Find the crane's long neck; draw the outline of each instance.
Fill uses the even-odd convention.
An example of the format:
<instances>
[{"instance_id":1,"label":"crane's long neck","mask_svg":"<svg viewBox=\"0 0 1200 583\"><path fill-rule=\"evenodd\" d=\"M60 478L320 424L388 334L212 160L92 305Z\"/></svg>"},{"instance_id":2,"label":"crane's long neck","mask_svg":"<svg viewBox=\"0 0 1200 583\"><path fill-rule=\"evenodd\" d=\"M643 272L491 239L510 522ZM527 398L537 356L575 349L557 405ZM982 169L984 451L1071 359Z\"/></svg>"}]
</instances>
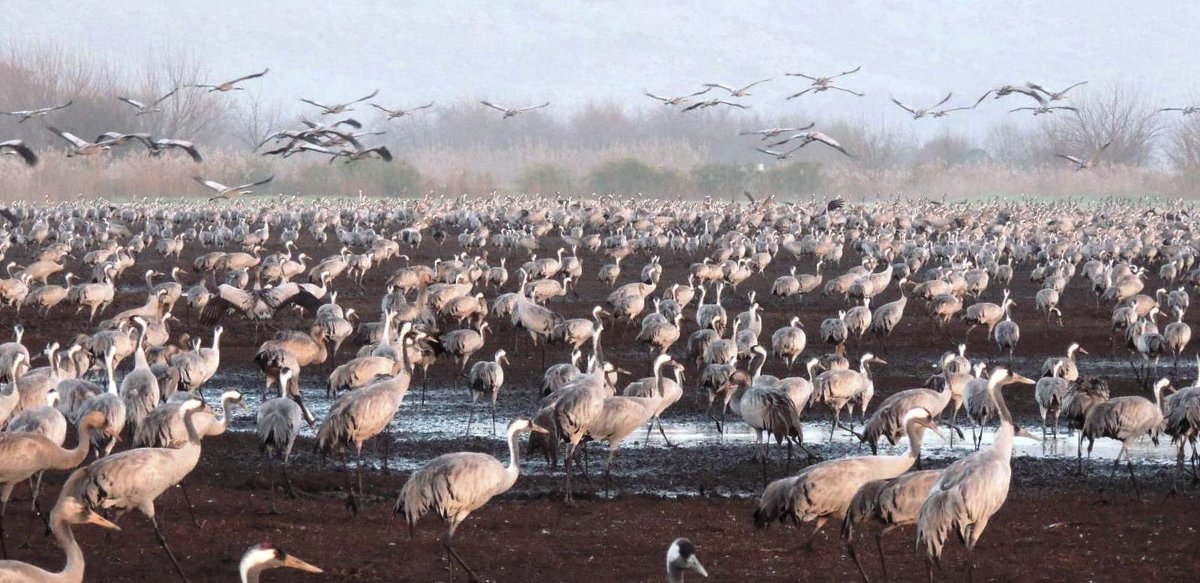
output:
<instances>
[{"instance_id":1,"label":"crane's long neck","mask_svg":"<svg viewBox=\"0 0 1200 583\"><path fill-rule=\"evenodd\" d=\"M222 412L222 416L220 420L210 425L205 434L206 437L220 435L224 433L227 429L229 420L232 414L233 401L228 399L223 401Z\"/></svg>"},{"instance_id":2,"label":"crane's long neck","mask_svg":"<svg viewBox=\"0 0 1200 583\"><path fill-rule=\"evenodd\" d=\"M146 333L146 328L144 325L140 330L137 339L137 344L134 355L135 359L135 368L140 369L149 368L148 362L144 346L144 344Z\"/></svg>"},{"instance_id":3,"label":"crane's long neck","mask_svg":"<svg viewBox=\"0 0 1200 583\"><path fill-rule=\"evenodd\" d=\"M501 491L507 491L516 481L519 475L520 462L519 445L519 432L511 429L508 436L508 441L510 456L510 460L508 465L505 470L506 476L505 483Z\"/></svg>"},{"instance_id":4,"label":"crane's long neck","mask_svg":"<svg viewBox=\"0 0 1200 583\"><path fill-rule=\"evenodd\" d=\"M113 358L110 354L106 354L105 359L105 368L107 380L107 392L114 395L119 395L118 387L115 380Z\"/></svg>"},{"instance_id":5,"label":"crane's long neck","mask_svg":"<svg viewBox=\"0 0 1200 583\"><path fill-rule=\"evenodd\" d=\"M405 342L406 335L404 330L401 329L397 336L397 343L399 346L400 356L403 368L406 372L411 373L413 369L412 363L409 358L408 351Z\"/></svg>"},{"instance_id":6,"label":"crane's long neck","mask_svg":"<svg viewBox=\"0 0 1200 583\"><path fill-rule=\"evenodd\" d=\"M73 469L82 463L86 458L90 450L91 442L90 436L92 429L87 423L80 423L77 429L77 442L74 448L68 449L56 448L54 455L55 459L49 461L54 469L66 470Z\"/></svg>"},{"instance_id":7,"label":"crane's long neck","mask_svg":"<svg viewBox=\"0 0 1200 583\"><path fill-rule=\"evenodd\" d=\"M70 524L63 518L52 514L50 529L54 534L60 546L66 551L66 563L63 570L52 580L73 581L82 581L85 568L85 559L82 551L77 542Z\"/></svg>"},{"instance_id":8,"label":"crane's long neck","mask_svg":"<svg viewBox=\"0 0 1200 583\"><path fill-rule=\"evenodd\" d=\"M1003 393L1003 388L999 382L989 387L997 407L1000 418L1000 425L996 432L993 447L1002 454L1005 459L1011 459L1014 437L1016 432L1016 428L1010 411L1006 403Z\"/></svg>"},{"instance_id":9,"label":"crane's long neck","mask_svg":"<svg viewBox=\"0 0 1200 583\"><path fill-rule=\"evenodd\" d=\"M903 471L906 471L920 456L925 431L925 427L917 422L916 420L912 420L907 424L906 431L909 442L909 446L908 450L904 455L899 457L907 458L908 464Z\"/></svg>"}]
</instances>

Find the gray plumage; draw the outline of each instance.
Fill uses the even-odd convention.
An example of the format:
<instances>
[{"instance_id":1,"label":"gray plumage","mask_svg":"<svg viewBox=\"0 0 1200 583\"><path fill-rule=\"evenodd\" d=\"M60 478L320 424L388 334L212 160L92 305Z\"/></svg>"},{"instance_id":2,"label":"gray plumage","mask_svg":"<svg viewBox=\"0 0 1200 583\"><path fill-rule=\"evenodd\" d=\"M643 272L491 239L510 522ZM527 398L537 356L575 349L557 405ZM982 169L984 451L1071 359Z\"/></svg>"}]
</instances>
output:
<instances>
[{"instance_id":1,"label":"gray plumage","mask_svg":"<svg viewBox=\"0 0 1200 583\"><path fill-rule=\"evenodd\" d=\"M491 455L472 452L449 453L435 458L410 475L401 490L394 507L393 517L402 513L411 533L422 516L432 510L448 523L448 541L452 541L456 529L471 513L484 505L494 497L509 490L518 479L520 462L518 448L519 435L524 432L545 431L526 418L518 417L509 424L507 432L510 460L507 467Z\"/></svg>"},{"instance_id":2,"label":"gray plumage","mask_svg":"<svg viewBox=\"0 0 1200 583\"><path fill-rule=\"evenodd\" d=\"M928 428L937 430L928 411L916 407L905 414L905 424L910 442L909 450L899 456L858 456L826 461L807 467L797 475L772 482L766 489L754 514L755 526L764 528L774 521L799 523L815 521L814 535L830 520L842 520L848 511L853 497L863 485L873 480L895 477L910 469L919 456L924 430Z\"/></svg>"},{"instance_id":3,"label":"gray plumage","mask_svg":"<svg viewBox=\"0 0 1200 583\"><path fill-rule=\"evenodd\" d=\"M375 382L359 390L347 393L333 402L328 415L319 428L317 436L317 449L324 455L351 447L355 449L360 496L362 492L362 465L361 452L363 443L385 431L393 420L410 386L412 369L406 350L400 350L404 365L399 375L381 377ZM397 338L398 344L404 346L404 340L413 327L407 321L402 326ZM357 514L357 505L354 492L351 488L348 502Z\"/></svg>"},{"instance_id":4,"label":"gray plumage","mask_svg":"<svg viewBox=\"0 0 1200 583\"><path fill-rule=\"evenodd\" d=\"M470 412L466 434L470 436L470 428L473 421L475 404L482 395L490 398L492 415L492 430L495 435L495 417L498 395L500 390L504 383L505 376L502 364L507 362L505 350L497 350L492 361L480 361L475 363L470 370L469 376L471 399Z\"/></svg>"},{"instance_id":5,"label":"gray plumage","mask_svg":"<svg viewBox=\"0 0 1200 583\"><path fill-rule=\"evenodd\" d=\"M874 539L878 550L885 581L888 581L886 557L882 544L884 534L899 528L915 524L921 507L930 492L933 485L941 476L942 470L925 470L905 473L893 478L872 481L864 484L854 496L842 524L841 536L846 542L848 551L864 580L869 580L855 550L854 541L854 529L865 524L873 526L875 531Z\"/></svg>"},{"instance_id":6,"label":"gray plumage","mask_svg":"<svg viewBox=\"0 0 1200 583\"><path fill-rule=\"evenodd\" d=\"M870 445L873 454L877 454L879 438L884 438L893 446L905 432L904 416L908 411L918 407L925 409L935 418L940 417L951 400L952 394L948 384L944 384L941 390L936 390L925 388L910 389L897 392L884 399L864 424L862 439Z\"/></svg>"},{"instance_id":7,"label":"gray plumage","mask_svg":"<svg viewBox=\"0 0 1200 583\"><path fill-rule=\"evenodd\" d=\"M303 408L288 395L287 387L291 382L295 373L291 368L284 368L280 373L281 395L264 402L260 405L256 419L256 429L260 452L270 451L276 459L282 458L281 468L287 487L291 491L290 479L287 473L287 467L290 460L290 455L303 418ZM273 511L275 509L274 500L274 474L272 473L270 496Z\"/></svg>"},{"instance_id":8,"label":"gray plumage","mask_svg":"<svg viewBox=\"0 0 1200 583\"><path fill-rule=\"evenodd\" d=\"M192 419L201 406L199 400L189 400L183 407L183 414L189 437L188 442L177 448L141 448L128 450L102 458L73 473L63 487L60 499L74 500L93 511L113 509L121 513L136 509L146 515L153 525L161 545L182 577L182 570L168 546L155 517L154 501L168 489L179 483L195 468L201 453L201 436L196 432Z\"/></svg>"},{"instance_id":9,"label":"gray plumage","mask_svg":"<svg viewBox=\"0 0 1200 583\"><path fill-rule=\"evenodd\" d=\"M123 378L120 384L119 393L125 405L126 417L126 425L130 430L130 434L136 434L138 427L160 401L160 392L158 382L148 363L142 342L146 332L146 322L139 317L134 320L140 327L140 332L134 354L135 360L134 369Z\"/></svg>"},{"instance_id":10,"label":"gray plumage","mask_svg":"<svg viewBox=\"0 0 1200 583\"><path fill-rule=\"evenodd\" d=\"M1002 387L1013 380L1030 381L1003 368L996 368L989 379L988 389L996 405L1001 422L992 444L951 464L933 486L918 515L917 547L925 551L927 565L931 573L933 564L940 566L942 553L951 533L956 533L966 546L968 577L973 570L972 554L975 546L991 518L1003 505L1007 497L1011 476L1011 458L1014 436L1028 434L1014 425L1002 393Z\"/></svg>"},{"instance_id":11,"label":"gray plumage","mask_svg":"<svg viewBox=\"0 0 1200 583\"><path fill-rule=\"evenodd\" d=\"M1096 405L1088 412L1079 435L1077 463L1082 473L1082 444L1084 439L1088 440L1087 453L1090 460L1095 439L1103 437L1116 439L1122 442L1122 446L1114 461L1114 473L1124 455L1126 460L1132 485L1140 495L1128 449L1129 442L1147 435L1156 446L1164 425L1162 402L1162 390L1169 385L1168 379L1160 379L1154 386L1155 402L1139 396L1125 396L1112 398Z\"/></svg>"}]
</instances>

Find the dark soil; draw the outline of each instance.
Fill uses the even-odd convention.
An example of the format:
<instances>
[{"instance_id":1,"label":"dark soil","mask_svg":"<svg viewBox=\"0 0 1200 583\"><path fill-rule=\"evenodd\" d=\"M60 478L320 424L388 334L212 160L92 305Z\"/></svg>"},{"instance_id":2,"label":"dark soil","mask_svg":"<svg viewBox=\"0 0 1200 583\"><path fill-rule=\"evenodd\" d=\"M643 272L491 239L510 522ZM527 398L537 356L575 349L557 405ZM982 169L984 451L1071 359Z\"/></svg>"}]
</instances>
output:
<instances>
[{"instance_id":1,"label":"dark soil","mask_svg":"<svg viewBox=\"0 0 1200 583\"><path fill-rule=\"evenodd\" d=\"M673 537L690 536L714 581L849 581L858 577L833 527L817 536L814 553L802 548L810 527L754 530L751 516L763 477L747 446L731 444L666 449L656 437L647 448L636 434L620 450L610 485L599 477L600 448L592 450L593 484L582 483L577 507L561 503L561 470L552 470L540 459L527 461L516 487L472 515L457 533L457 549L485 579L500 581L651 581L663 579L663 555ZM304 497L278 500L280 515L266 515L270 466L259 456L253 437L241 431L205 440L203 460L186 482L202 528L191 525L178 490L167 493L158 503L165 532L192 581L233 581L242 551L266 539L327 570L325 576L271 571L263 579L278 581L447 581L443 548L444 524L428 516L411 539L400 521L388 527L392 504L406 474L370 468L365 478L369 499L356 519L345 507L344 486L349 475L340 460L320 460L307 437L297 443L291 475ZM1110 483L1107 464L1091 464L1087 478L1075 475L1073 461L1017 458L1009 501L992 521L976 552L977 580L1172 581L1191 579L1200 567L1194 544L1200 521L1197 491L1181 480L1178 495L1168 496L1176 474L1166 465L1142 465L1138 469L1143 498L1136 501L1123 471ZM1081 281L1074 281L1061 300L1066 328L1046 323L1032 308L1037 285L1027 280L1031 265L1023 265L1012 285L1022 334L1016 370L1036 378L1044 357L1061 354L1072 340L1092 351L1079 359L1081 371L1109 375L1115 394L1148 394L1129 372L1124 348L1112 349L1107 310L1095 310L1093 297ZM76 528L88 562L87 581L167 581L175 577L145 518L133 512L120 520L123 531L109 534L92 526ZM849 346L853 358L868 348L889 361L876 374L877 398L922 384L934 359L960 341L965 329L959 321L940 332L914 300L886 349L873 343ZM761 275L743 284L725 304L732 316L749 305L744 294L754 288L765 309L762 341L796 314L809 331L808 357L826 350L815 336L821 321L846 305L840 298L811 297L784 302L769 296L770 283L794 264L785 252ZM415 387L390 430L392 458L427 459L449 451L478 450L504 456L506 447L495 438L412 439L405 430L423 414L413 403ZM29 510L27 489L21 486L8 510L6 525L11 558L58 568L63 554ZM541 352L528 353L524 339L514 354L508 324L493 323L499 331L488 344L510 348L509 386L502 395L502 413L530 413L541 376ZM222 340L222 370L211 384L228 386L230 377L246 378L257 343L252 325L227 319ZM394 259L369 273L363 290L345 279L335 282L340 302L374 321L384 280L402 263ZM66 343L76 331L88 331L85 320L72 319L65 304L47 321L23 311L27 346L40 347L50 339ZM581 251L586 273L578 294L550 302L565 317L583 316L610 291L593 278L604 258ZM638 330L619 324L604 337L609 357L639 377L648 375L649 350L634 341ZM911 529L901 529L884 540L893 580L917 580L925 575ZM143 303L140 275L150 267L167 272L173 263L147 251L120 281L127 289L108 313ZM692 259L665 252L663 285L682 280ZM416 263L458 252L452 236L443 248L429 242L417 250L405 249ZM457 385L455 364L440 361L431 371L431 391ZM304 370L305 400L323 401L325 369ZM1004 361L979 328L970 339L968 356ZM1037 415L1031 394L1014 389L1009 400L1018 418L1031 422ZM698 418L705 401L689 393L665 418ZM879 572L876 553L868 537L859 543L871 574ZM636 255L625 260L622 282L634 279L644 260ZM317 250L306 237L299 247L315 257L338 252L334 241ZM43 502L48 505L65 475L48 476ZM768 469L771 480L785 474L778 451ZM0 312L0 325L9 329L18 317L10 308ZM961 546L952 546L947 565L956 570L961 563ZM8 258L25 264L33 250L12 249ZM191 244L183 256L190 273L191 258L208 250ZM566 349L551 346L547 362L565 361ZM773 358L764 372L785 377L786 369ZM821 455L836 458L847 450L815 445ZM281 327L302 327L303 321L288 315L276 323ZM1185 362L1179 382L1194 379L1195 367ZM544 240L544 253L554 252L560 242L555 236ZM195 335L209 336L193 319L185 329ZM245 388L252 406L257 403L257 384ZM828 420L826 409L806 413L813 420ZM681 359L690 327L674 350ZM877 303L898 297L894 284ZM354 347L343 347L338 364L351 357ZM992 288L984 299L999 302L1000 290ZM252 416L237 421L241 430L253 425ZM797 270L811 273L812 261L803 261ZM934 466L950 463L949 458L927 460ZM67 268L87 273L76 259ZM1163 458L1174 455L1164 443ZM856 261L849 252L844 267ZM369 444L367 459L377 459Z\"/></svg>"}]
</instances>

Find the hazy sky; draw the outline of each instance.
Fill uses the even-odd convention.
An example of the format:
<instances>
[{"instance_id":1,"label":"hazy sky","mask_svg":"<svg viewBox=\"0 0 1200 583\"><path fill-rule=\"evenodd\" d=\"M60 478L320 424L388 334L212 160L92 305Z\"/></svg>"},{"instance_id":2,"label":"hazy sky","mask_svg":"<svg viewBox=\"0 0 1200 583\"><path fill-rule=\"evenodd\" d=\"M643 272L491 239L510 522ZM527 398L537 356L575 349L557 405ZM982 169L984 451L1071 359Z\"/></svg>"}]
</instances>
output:
<instances>
[{"instance_id":1,"label":"hazy sky","mask_svg":"<svg viewBox=\"0 0 1200 583\"><path fill-rule=\"evenodd\" d=\"M1135 83L1174 105L1197 95L1196 27L1200 24L1200 2L1064 0L882 2L867 0L814 1L742 0L539 2L438 2L266 0L143 1L7 0L0 37L19 43L55 40L119 62L136 63L151 51L190 51L206 58L214 82L270 67L263 91L298 107L297 96L332 102L359 97L379 87L378 102L399 106L425 101L487 98L513 105L551 100L559 112L592 98L648 106L641 90L678 95L709 81L742 84L771 76L744 101L763 112L797 111L820 118L822 114L903 120L903 113L886 99L890 94L915 105L933 103L948 91L956 92L952 104L971 102L992 85L1037 81L1053 88L1088 79L1092 88L1119 81ZM803 87L801 80L782 76L786 70L828 74L862 64L863 70L845 83L868 94L862 99L833 92L785 102L782 97ZM1007 107L991 104L959 119L923 121L969 131L998 119Z\"/></svg>"}]
</instances>

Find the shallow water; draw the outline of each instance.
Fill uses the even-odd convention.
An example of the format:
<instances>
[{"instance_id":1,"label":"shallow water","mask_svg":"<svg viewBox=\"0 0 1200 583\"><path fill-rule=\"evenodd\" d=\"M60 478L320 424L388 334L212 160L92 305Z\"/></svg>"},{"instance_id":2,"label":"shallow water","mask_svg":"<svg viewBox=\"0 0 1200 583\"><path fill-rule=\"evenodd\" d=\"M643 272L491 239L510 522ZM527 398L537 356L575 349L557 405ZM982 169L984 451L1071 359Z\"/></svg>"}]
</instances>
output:
<instances>
[{"instance_id":1,"label":"shallow water","mask_svg":"<svg viewBox=\"0 0 1200 583\"><path fill-rule=\"evenodd\" d=\"M398 443L463 442L469 410L469 393L465 388L429 387L422 406L419 376L391 425L391 435ZM727 414L724 434L718 433L715 423L702 414L685 411L677 406L675 410L668 409L663 419L663 428L672 445L678 448L749 447L754 441L754 432L736 416ZM500 394L496 418L496 437L492 435L490 405L482 399L476 406L471 436L476 439L493 440L498 444L508 420L519 414L530 415L536 408L537 398L532 391L507 389ZM869 454L869 448L849 432L839 428L830 440L830 423L825 408L805 412L804 441L826 458ZM256 370L224 371L205 387L207 397L214 401L221 390L238 389L244 393L250 410L236 412L230 430L250 432L255 430L254 412L261 398L263 378ZM1060 437L1041 440L1041 425L1039 419L1021 419L1025 427L1040 439L1015 438L1014 455L1020 457L1074 460L1078 445L1078 435L1067 436L1060 426ZM965 440L955 436L953 445L928 431L924 442L924 455L929 458L956 459L972 451L970 422L960 415ZM1176 449L1165 439L1157 447L1146 437L1130 443L1130 455L1137 464L1174 464ZM323 380L314 371L301 380L306 405L319 421L327 415L332 399L326 398ZM669 451L656 427L645 444L646 432L636 431L622 444L622 450L647 448ZM1099 438L1094 444L1091 457L1100 460L1113 460L1120 451L1120 441ZM629 477L656 471L651 456L649 464L617 464L613 472ZM414 469L433 456L417 458L404 455L392 455L389 465L401 470ZM880 454L900 454L908 445L903 439L895 446L880 442ZM991 444L995 433L993 426L983 429L983 445ZM315 439L316 429L302 426L300 435ZM951 432L947 422L938 422L948 440ZM411 454L420 450L399 447ZM689 394L684 400L695 398Z\"/></svg>"}]
</instances>

